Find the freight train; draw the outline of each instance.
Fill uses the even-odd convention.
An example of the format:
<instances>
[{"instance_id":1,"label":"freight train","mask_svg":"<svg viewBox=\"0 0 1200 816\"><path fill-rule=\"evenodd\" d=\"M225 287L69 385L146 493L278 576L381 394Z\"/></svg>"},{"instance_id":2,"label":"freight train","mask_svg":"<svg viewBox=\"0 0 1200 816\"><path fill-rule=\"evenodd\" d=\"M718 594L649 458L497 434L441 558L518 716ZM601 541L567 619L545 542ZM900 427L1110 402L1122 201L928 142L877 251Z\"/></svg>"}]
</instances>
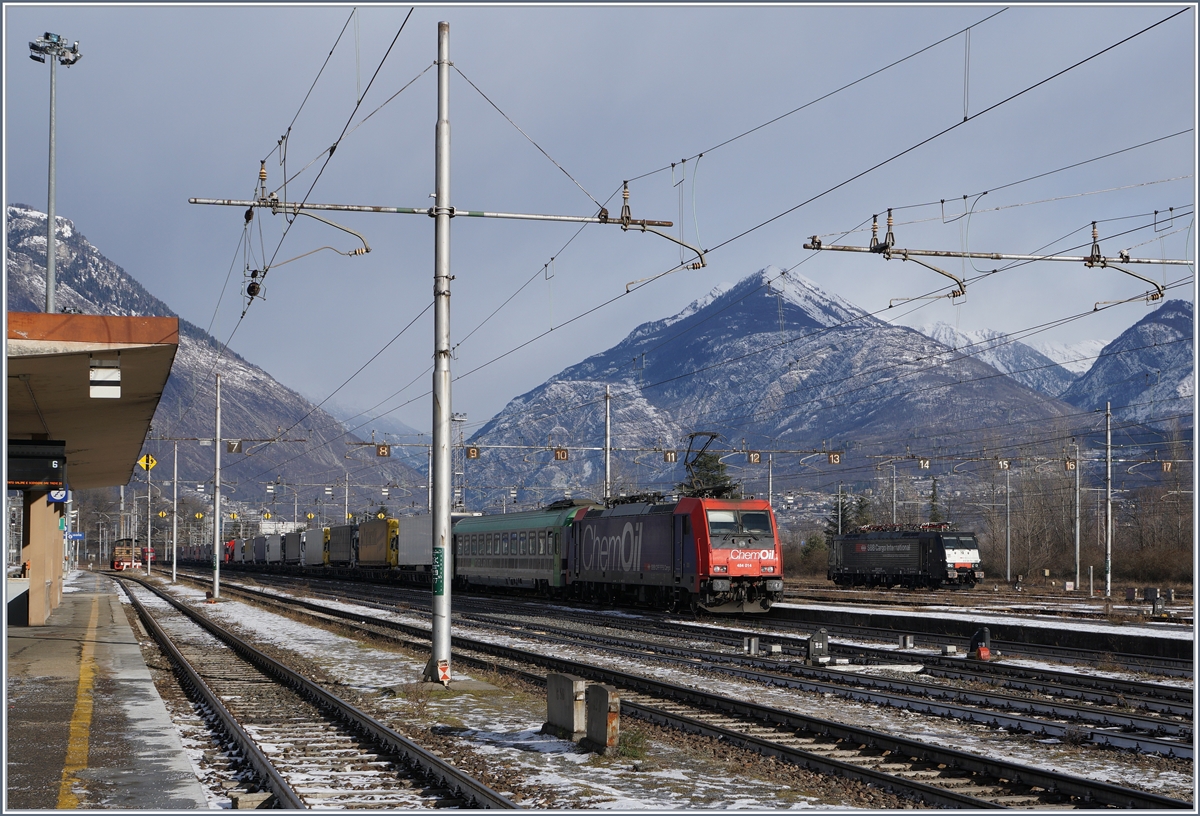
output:
<instances>
[{"instance_id":1,"label":"freight train","mask_svg":"<svg viewBox=\"0 0 1200 816\"><path fill-rule=\"evenodd\" d=\"M840 586L959 588L971 588L984 578L977 541L974 533L948 529L948 525L919 527L887 527L869 528L833 538L828 555L828 578Z\"/></svg>"},{"instance_id":2,"label":"freight train","mask_svg":"<svg viewBox=\"0 0 1200 816\"><path fill-rule=\"evenodd\" d=\"M567 498L537 510L495 515L458 515L453 526L453 587L462 590L529 592L548 598L569 598L615 604L635 604L667 609L702 609L713 613L764 612L783 595L782 559L774 516L767 501L684 498L671 502L653 498L607 507ZM221 560L244 568L428 584L432 560L432 516L425 515L227 542ZM180 560L211 564L212 547L185 547Z\"/></svg>"}]
</instances>

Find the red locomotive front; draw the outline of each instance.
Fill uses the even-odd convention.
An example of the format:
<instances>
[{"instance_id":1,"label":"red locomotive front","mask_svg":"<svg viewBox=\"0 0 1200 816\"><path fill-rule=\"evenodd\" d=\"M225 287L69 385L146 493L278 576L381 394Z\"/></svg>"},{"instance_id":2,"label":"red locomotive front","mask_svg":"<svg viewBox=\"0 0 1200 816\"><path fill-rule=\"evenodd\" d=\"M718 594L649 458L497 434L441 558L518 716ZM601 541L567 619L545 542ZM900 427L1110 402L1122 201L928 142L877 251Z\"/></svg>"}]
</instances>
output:
<instances>
[{"instance_id":1,"label":"red locomotive front","mask_svg":"<svg viewBox=\"0 0 1200 816\"><path fill-rule=\"evenodd\" d=\"M697 555L697 578L695 590L699 606L714 612L764 612L783 595L782 559L774 517L768 502L761 500L681 499L675 513L687 514L694 535Z\"/></svg>"}]
</instances>

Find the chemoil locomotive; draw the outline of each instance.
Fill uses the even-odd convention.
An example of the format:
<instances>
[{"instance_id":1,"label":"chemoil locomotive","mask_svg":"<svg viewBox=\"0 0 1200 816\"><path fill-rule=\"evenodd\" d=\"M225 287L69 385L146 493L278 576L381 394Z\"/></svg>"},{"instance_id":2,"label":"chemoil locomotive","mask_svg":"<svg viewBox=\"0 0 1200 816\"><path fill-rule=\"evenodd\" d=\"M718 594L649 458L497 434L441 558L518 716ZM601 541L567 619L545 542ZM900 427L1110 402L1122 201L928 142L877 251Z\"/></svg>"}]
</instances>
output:
<instances>
[{"instance_id":1,"label":"chemoil locomotive","mask_svg":"<svg viewBox=\"0 0 1200 816\"><path fill-rule=\"evenodd\" d=\"M949 529L949 525L925 525L918 527L886 526L869 527L833 538L829 549L828 578L840 586L959 588L971 588L984 578L977 541L974 533Z\"/></svg>"},{"instance_id":2,"label":"chemoil locomotive","mask_svg":"<svg viewBox=\"0 0 1200 816\"><path fill-rule=\"evenodd\" d=\"M607 507L576 500L562 500L537 511L461 519L454 527L456 581L462 587L508 587L534 590L545 596L652 606L667 609L702 609L714 613L765 612L783 595L782 563L774 517L767 501L700 498L682 498L676 501L636 500Z\"/></svg>"}]
</instances>

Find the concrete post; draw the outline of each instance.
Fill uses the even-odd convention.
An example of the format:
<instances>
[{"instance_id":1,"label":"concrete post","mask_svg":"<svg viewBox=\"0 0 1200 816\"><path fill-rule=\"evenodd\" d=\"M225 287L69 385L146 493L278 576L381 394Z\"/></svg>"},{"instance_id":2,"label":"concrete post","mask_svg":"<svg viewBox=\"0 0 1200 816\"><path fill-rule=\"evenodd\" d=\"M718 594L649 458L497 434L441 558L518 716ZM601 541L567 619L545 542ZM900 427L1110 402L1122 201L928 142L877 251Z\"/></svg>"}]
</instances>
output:
<instances>
[{"instance_id":1,"label":"concrete post","mask_svg":"<svg viewBox=\"0 0 1200 816\"><path fill-rule=\"evenodd\" d=\"M541 729L543 733L551 734L560 738L578 742L586 735L585 680L572 675L553 673L547 675L547 721Z\"/></svg>"},{"instance_id":2,"label":"concrete post","mask_svg":"<svg viewBox=\"0 0 1200 816\"><path fill-rule=\"evenodd\" d=\"M606 755L616 751L619 739L620 701L616 687L600 684L592 684L587 687L585 695L586 709L586 737L581 741L581 746L600 755Z\"/></svg>"}]
</instances>

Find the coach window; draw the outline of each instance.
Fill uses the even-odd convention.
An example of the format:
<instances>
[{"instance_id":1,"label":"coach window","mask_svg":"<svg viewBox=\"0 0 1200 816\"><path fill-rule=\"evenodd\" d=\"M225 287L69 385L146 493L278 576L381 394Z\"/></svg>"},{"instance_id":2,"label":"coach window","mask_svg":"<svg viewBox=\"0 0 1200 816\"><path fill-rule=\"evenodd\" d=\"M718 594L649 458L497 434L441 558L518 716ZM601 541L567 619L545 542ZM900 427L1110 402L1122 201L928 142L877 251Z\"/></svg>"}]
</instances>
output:
<instances>
[{"instance_id":1,"label":"coach window","mask_svg":"<svg viewBox=\"0 0 1200 816\"><path fill-rule=\"evenodd\" d=\"M546 552L546 535L545 531L539 531L539 539L538 554L543 556Z\"/></svg>"},{"instance_id":2,"label":"coach window","mask_svg":"<svg viewBox=\"0 0 1200 816\"><path fill-rule=\"evenodd\" d=\"M490 556L493 552L493 537L491 533L485 533L485 553Z\"/></svg>"},{"instance_id":3,"label":"coach window","mask_svg":"<svg viewBox=\"0 0 1200 816\"><path fill-rule=\"evenodd\" d=\"M519 555L527 555L527 532L521 531L519 535Z\"/></svg>"},{"instance_id":4,"label":"coach window","mask_svg":"<svg viewBox=\"0 0 1200 816\"><path fill-rule=\"evenodd\" d=\"M505 532L501 534L502 550L501 555L509 555L509 532Z\"/></svg>"}]
</instances>

